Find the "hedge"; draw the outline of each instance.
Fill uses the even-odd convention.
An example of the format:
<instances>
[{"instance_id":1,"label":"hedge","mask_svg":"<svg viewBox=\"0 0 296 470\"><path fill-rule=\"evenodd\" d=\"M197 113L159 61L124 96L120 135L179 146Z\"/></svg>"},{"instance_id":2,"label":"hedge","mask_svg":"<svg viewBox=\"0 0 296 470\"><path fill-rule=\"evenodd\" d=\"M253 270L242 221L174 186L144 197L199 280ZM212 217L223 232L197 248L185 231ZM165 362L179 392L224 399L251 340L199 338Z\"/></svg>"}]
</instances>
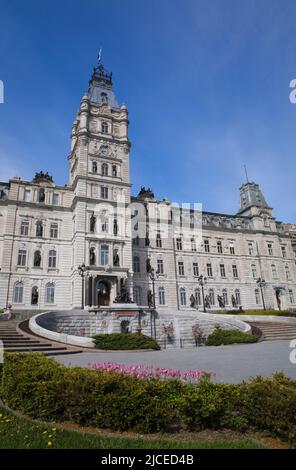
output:
<instances>
[{"instance_id":1,"label":"hedge","mask_svg":"<svg viewBox=\"0 0 296 470\"><path fill-rule=\"evenodd\" d=\"M258 337L250 334L245 333L239 330L224 330L220 328L216 328L207 338L205 344L208 346L215 346L231 344L238 343L253 343L258 341Z\"/></svg>"},{"instance_id":2,"label":"hedge","mask_svg":"<svg viewBox=\"0 0 296 470\"><path fill-rule=\"evenodd\" d=\"M113 333L109 334L99 334L94 336L93 338L96 348L100 349L109 350L129 350L146 349L150 349L159 350L160 346L156 340L148 336L142 334L136 333Z\"/></svg>"},{"instance_id":3,"label":"hedge","mask_svg":"<svg viewBox=\"0 0 296 470\"><path fill-rule=\"evenodd\" d=\"M144 433L173 431L183 429L194 431L205 429L231 428L240 431L251 431L268 432L273 435L290 441L296 445L296 381L290 380L280 373L271 378L258 377L247 382L233 385L218 383L213 383L206 379L196 384L186 384L174 379L163 381L156 379L147 380L116 373L78 368L67 368L40 353L22 354L5 354L0 390L2 398L8 406L32 417L53 421L71 421L81 425L87 425L122 431L132 430Z\"/></svg>"}]
</instances>

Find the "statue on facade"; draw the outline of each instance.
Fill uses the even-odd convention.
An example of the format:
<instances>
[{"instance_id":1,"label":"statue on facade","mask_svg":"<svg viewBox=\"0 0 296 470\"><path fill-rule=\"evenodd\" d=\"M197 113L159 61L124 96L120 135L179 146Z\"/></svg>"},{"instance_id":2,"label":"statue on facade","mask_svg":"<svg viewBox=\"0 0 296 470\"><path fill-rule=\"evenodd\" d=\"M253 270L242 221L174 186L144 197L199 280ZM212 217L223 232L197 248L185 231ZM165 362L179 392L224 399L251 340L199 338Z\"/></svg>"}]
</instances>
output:
<instances>
[{"instance_id":1,"label":"statue on facade","mask_svg":"<svg viewBox=\"0 0 296 470\"><path fill-rule=\"evenodd\" d=\"M114 303L133 303L133 301L130 296L126 288L124 287L122 287L120 293L118 294L117 295L114 301Z\"/></svg>"},{"instance_id":2,"label":"statue on facade","mask_svg":"<svg viewBox=\"0 0 296 470\"><path fill-rule=\"evenodd\" d=\"M42 171L38 172L36 172L34 177L33 179L33 183L48 182L53 183L53 179L52 176L49 175L48 172L45 173Z\"/></svg>"},{"instance_id":3,"label":"statue on facade","mask_svg":"<svg viewBox=\"0 0 296 470\"><path fill-rule=\"evenodd\" d=\"M237 308L237 304L236 299L234 295L232 295L231 298L233 308Z\"/></svg>"},{"instance_id":4,"label":"statue on facade","mask_svg":"<svg viewBox=\"0 0 296 470\"><path fill-rule=\"evenodd\" d=\"M96 248L92 247L91 246L89 255L90 261L90 265L93 266L96 264L96 260L95 249Z\"/></svg>"},{"instance_id":5,"label":"statue on facade","mask_svg":"<svg viewBox=\"0 0 296 470\"><path fill-rule=\"evenodd\" d=\"M223 296L219 295L217 295L218 303L220 308L225 308L225 302Z\"/></svg>"},{"instance_id":6,"label":"statue on facade","mask_svg":"<svg viewBox=\"0 0 296 470\"><path fill-rule=\"evenodd\" d=\"M38 202L43 203L45 202L45 192L44 188L40 188L39 190L38 197Z\"/></svg>"},{"instance_id":7,"label":"statue on facade","mask_svg":"<svg viewBox=\"0 0 296 470\"><path fill-rule=\"evenodd\" d=\"M43 235L43 226L42 221L37 221L36 226L36 237L42 237Z\"/></svg>"},{"instance_id":8,"label":"statue on facade","mask_svg":"<svg viewBox=\"0 0 296 470\"><path fill-rule=\"evenodd\" d=\"M154 199L154 194L150 187L146 188L145 186L141 186L141 188L138 194L138 197L143 198L149 198Z\"/></svg>"},{"instance_id":9,"label":"statue on facade","mask_svg":"<svg viewBox=\"0 0 296 470\"><path fill-rule=\"evenodd\" d=\"M117 248L115 251L114 249L113 260L113 265L116 267L120 266L120 260Z\"/></svg>"},{"instance_id":10,"label":"statue on facade","mask_svg":"<svg viewBox=\"0 0 296 470\"><path fill-rule=\"evenodd\" d=\"M191 293L190 300L190 306L191 308L195 308L196 306L196 300L194 295L192 294Z\"/></svg>"},{"instance_id":11,"label":"statue on facade","mask_svg":"<svg viewBox=\"0 0 296 470\"><path fill-rule=\"evenodd\" d=\"M31 299L31 304L33 305L37 305L38 303L39 295L38 288L39 287L35 286L32 288Z\"/></svg>"},{"instance_id":12,"label":"statue on facade","mask_svg":"<svg viewBox=\"0 0 296 470\"><path fill-rule=\"evenodd\" d=\"M206 295L205 298L205 306L206 308L210 308L211 307L209 295Z\"/></svg>"},{"instance_id":13,"label":"statue on facade","mask_svg":"<svg viewBox=\"0 0 296 470\"><path fill-rule=\"evenodd\" d=\"M154 307L153 296L152 292L150 291L152 290L148 290L147 294L147 298L148 308L150 308L150 309Z\"/></svg>"},{"instance_id":14,"label":"statue on facade","mask_svg":"<svg viewBox=\"0 0 296 470\"><path fill-rule=\"evenodd\" d=\"M96 218L94 215L94 214L93 212L90 218L90 232L94 233L95 232Z\"/></svg>"},{"instance_id":15,"label":"statue on facade","mask_svg":"<svg viewBox=\"0 0 296 470\"><path fill-rule=\"evenodd\" d=\"M147 258L146 263L146 272L149 273L151 272L152 268L150 258Z\"/></svg>"},{"instance_id":16,"label":"statue on facade","mask_svg":"<svg viewBox=\"0 0 296 470\"><path fill-rule=\"evenodd\" d=\"M113 228L113 233L116 237L118 233L118 223L117 219L114 219Z\"/></svg>"},{"instance_id":17,"label":"statue on facade","mask_svg":"<svg viewBox=\"0 0 296 470\"><path fill-rule=\"evenodd\" d=\"M36 285L35 288L34 286L32 290L31 301L32 305L34 305L38 304L38 300L39 296L38 288Z\"/></svg>"},{"instance_id":18,"label":"statue on facade","mask_svg":"<svg viewBox=\"0 0 296 470\"><path fill-rule=\"evenodd\" d=\"M34 262L33 260L34 267L40 267L41 265L41 254L39 250L37 250L36 252L35 250L34 257Z\"/></svg>"}]
</instances>

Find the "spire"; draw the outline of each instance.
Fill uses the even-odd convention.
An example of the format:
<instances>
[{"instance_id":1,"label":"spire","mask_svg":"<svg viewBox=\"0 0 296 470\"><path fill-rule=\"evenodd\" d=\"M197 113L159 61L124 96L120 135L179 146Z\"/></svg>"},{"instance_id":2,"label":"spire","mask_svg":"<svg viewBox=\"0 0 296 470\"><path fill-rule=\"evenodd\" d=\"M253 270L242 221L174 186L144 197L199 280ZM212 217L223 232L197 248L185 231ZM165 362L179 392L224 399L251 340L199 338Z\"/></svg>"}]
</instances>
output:
<instances>
[{"instance_id":1,"label":"spire","mask_svg":"<svg viewBox=\"0 0 296 470\"><path fill-rule=\"evenodd\" d=\"M91 79L89 82L88 97L91 103L100 105L107 104L112 108L118 108L118 104L114 93L112 87L112 72L107 72L104 66L102 56L102 48L100 48L99 53L97 58L98 62L96 67L94 67Z\"/></svg>"}]
</instances>

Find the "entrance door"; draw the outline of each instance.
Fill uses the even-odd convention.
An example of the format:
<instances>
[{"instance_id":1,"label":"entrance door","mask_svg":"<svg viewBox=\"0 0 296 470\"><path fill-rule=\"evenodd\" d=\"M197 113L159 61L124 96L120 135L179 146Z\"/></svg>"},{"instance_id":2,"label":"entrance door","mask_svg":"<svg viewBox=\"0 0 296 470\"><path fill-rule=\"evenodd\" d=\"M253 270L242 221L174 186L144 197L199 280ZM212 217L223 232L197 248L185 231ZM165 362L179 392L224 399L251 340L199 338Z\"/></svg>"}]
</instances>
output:
<instances>
[{"instance_id":1,"label":"entrance door","mask_svg":"<svg viewBox=\"0 0 296 470\"><path fill-rule=\"evenodd\" d=\"M97 284L97 292L98 306L104 306L109 305L110 301L110 286L109 282L105 281L99 281Z\"/></svg>"}]
</instances>

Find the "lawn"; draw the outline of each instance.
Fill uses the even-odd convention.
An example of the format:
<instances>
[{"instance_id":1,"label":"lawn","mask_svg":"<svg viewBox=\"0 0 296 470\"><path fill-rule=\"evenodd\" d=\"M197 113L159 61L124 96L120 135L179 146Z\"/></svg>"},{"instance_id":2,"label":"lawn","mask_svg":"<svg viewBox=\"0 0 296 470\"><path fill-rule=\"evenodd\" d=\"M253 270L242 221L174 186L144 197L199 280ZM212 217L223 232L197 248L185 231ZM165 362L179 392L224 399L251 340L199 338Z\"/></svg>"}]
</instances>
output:
<instances>
[{"instance_id":1,"label":"lawn","mask_svg":"<svg viewBox=\"0 0 296 470\"><path fill-rule=\"evenodd\" d=\"M255 449L266 448L266 446L257 441L250 438L241 437L230 432L231 438L217 438L217 433L213 432L213 436L209 433L201 439L182 439L175 438L169 439L158 437L137 437L101 435L94 432L77 431L67 429L54 423L48 423L32 420L12 414L0 406L0 449L48 449L52 448L61 449Z\"/></svg>"}]
</instances>

